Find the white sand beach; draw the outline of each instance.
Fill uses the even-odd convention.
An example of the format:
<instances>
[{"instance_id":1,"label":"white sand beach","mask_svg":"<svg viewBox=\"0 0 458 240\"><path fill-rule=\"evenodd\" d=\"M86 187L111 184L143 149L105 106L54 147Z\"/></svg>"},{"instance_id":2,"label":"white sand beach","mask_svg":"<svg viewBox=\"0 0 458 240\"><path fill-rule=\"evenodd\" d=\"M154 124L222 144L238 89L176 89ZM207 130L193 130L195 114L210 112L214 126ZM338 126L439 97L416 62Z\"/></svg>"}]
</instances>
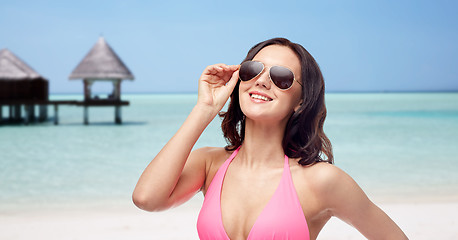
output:
<instances>
[{"instance_id":1,"label":"white sand beach","mask_svg":"<svg viewBox=\"0 0 458 240\"><path fill-rule=\"evenodd\" d=\"M168 211L157 213L149 213L136 209L133 205L118 207L111 206L100 208L60 208L52 210L48 209L38 209L30 211L9 211L0 214L0 239L16 240L23 239L72 239L76 240L83 239L162 239L166 240L179 239L198 239L195 225L199 209L200 196L186 204ZM379 205L403 230L410 239L436 239L447 240L458 239L458 202L437 202L435 203L384 203ZM349 225L333 218L325 227L317 239L366 239Z\"/></svg>"}]
</instances>

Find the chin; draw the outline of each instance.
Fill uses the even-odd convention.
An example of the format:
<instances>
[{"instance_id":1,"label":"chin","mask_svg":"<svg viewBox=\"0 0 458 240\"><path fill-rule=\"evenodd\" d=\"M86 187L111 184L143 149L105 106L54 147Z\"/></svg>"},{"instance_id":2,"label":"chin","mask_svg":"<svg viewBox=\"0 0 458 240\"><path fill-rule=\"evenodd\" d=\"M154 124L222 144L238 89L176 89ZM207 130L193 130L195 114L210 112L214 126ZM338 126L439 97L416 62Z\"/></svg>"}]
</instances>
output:
<instances>
[{"instance_id":1,"label":"chin","mask_svg":"<svg viewBox=\"0 0 458 240\"><path fill-rule=\"evenodd\" d=\"M259 123L266 123L273 124L277 125L280 124L289 118L289 114L286 118L285 115L286 114L282 114L277 111L273 112L274 111L261 111L253 109L246 110L246 112L243 108L242 111L246 117L246 118Z\"/></svg>"}]
</instances>

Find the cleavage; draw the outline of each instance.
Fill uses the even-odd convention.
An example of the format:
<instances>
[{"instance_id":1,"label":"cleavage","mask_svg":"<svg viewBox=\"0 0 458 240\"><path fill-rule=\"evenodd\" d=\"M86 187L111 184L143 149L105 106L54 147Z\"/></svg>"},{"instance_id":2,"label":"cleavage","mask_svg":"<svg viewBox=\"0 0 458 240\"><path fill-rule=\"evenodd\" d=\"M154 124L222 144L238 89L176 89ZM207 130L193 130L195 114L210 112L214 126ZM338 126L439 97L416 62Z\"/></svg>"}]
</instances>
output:
<instances>
[{"instance_id":1,"label":"cleavage","mask_svg":"<svg viewBox=\"0 0 458 240\"><path fill-rule=\"evenodd\" d=\"M246 239L258 218L276 191L280 183L284 169L277 168L263 171L257 170L258 171L251 170L230 164L228 168L225 176L223 180L221 195L221 205L222 223L227 235L232 239Z\"/></svg>"}]
</instances>

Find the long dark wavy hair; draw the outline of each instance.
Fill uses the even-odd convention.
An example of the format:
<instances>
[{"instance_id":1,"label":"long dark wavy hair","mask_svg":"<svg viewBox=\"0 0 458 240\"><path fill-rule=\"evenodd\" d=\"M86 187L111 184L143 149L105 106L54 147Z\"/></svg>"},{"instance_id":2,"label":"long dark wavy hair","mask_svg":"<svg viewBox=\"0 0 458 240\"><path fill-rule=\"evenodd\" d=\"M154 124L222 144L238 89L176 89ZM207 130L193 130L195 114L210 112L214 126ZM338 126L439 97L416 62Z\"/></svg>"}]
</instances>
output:
<instances>
[{"instance_id":1,"label":"long dark wavy hair","mask_svg":"<svg viewBox=\"0 0 458 240\"><path fill-rule=\"evenodd\" d=\"M304 47L285 38L274 38L259 43L252 47L247 54L246 58L242 62L252 60L259 51L265 47L271 45L279 45L288 47L295 52L299 59L301 64L302 102L298 110L292 114L287 123L282 143L285 154L291 158L299 158L299 164L304 165L309 165L321 161L333 163L333 156L331 143L323 131L323 127L327 112L325 104L325 89L324 80L320 68L314 59ZM221 125L224 136L228 144L225 148L228 151L232 151L242 145L245 135L245 116L240 108L239 97L239 81L231 95L229 106L227 112L223 112L218 115L223 119Z\"/></svg>"}]
</instances>

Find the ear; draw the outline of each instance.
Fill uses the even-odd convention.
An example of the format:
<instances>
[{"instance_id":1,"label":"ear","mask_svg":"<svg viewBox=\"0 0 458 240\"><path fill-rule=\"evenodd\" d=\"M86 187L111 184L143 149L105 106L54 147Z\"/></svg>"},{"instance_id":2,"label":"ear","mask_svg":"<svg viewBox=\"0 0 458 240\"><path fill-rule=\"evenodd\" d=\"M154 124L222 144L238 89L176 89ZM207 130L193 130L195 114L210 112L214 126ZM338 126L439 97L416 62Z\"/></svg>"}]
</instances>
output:
<instances>
[{"instance_id":1,"label":"ear","mask_svg":"<svg viewBox=\"0 0 458 240\"><path fill-rule=\"evenodd\" d=\"M300 108L303 102L302 98L300 101L294 109L294 112L297 112L299 108Z\"/></svg>"}]
</instances>

